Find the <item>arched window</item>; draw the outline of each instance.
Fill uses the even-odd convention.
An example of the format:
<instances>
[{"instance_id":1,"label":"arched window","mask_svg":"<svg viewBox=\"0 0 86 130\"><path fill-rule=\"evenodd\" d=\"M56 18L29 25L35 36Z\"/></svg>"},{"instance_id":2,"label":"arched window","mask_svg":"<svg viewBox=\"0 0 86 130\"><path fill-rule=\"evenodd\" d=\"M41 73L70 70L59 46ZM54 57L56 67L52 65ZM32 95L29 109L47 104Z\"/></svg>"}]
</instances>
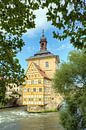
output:
<instances>
[{"instance_id":1,"label":"arched window","mask_svg":"<svg viewBox=\"0 0 86 130\"><path fill-rule=\"evenodd\" d=\"M42 49L44 47L44 43L42 43L41 45Z\"/></svg>"}]
</instances>

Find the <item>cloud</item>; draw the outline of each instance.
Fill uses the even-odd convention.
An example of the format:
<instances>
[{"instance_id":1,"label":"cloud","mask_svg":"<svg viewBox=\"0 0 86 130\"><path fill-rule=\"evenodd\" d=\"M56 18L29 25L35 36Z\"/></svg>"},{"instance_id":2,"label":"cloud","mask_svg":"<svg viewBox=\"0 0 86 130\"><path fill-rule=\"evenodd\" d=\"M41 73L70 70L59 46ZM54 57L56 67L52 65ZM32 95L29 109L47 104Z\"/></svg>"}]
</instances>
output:
<instances>
[{"instance_id":1,"label":"cloud","mask_svg":"<svg viewBox=\"0 0 86 130\"><path fill-rule=\"evenodd\" d=\"M46 13L47 13L47 9L46 8L44 9L40 9L42 8L39 9L35 11L34 10L34 15L35 13L36 17L35 21L36 27L32 29L28 29L26 33L23 35L26 35L31 38L36 37L38 33L44 29L45 31L49 29L51 26L52 28L51 23L52 22L47 22Z\"/></svg>"},{"instance_id":2,"label":"cloud","mask_svg":"<svg viewBox=\"0 0 86 130\"><path fill-rule=\"evenodd\" d=\"M73 46L70 44L63 44L58 48L56 49L59 51L71 48Z\"/></svg>"}]
</instances>

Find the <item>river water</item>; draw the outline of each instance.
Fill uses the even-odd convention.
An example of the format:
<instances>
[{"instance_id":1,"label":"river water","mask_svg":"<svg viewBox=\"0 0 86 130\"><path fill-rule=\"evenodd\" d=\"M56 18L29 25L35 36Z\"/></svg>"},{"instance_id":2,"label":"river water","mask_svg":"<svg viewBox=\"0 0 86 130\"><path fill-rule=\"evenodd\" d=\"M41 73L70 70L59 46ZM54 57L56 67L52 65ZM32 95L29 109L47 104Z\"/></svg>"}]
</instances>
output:
<instances>
[{"instance_id":1,"label":"river water","mask_svg":"<svg viewBox=\"0 0 86 130\"><path fill-rule=\"evenodd\" d=\"M24 109L20 109L14 108L16 109L8 109L0 110L0 130L63 130L63 129L59 123L59 117L57 112L47 113L29 113L23 110Z\"/></svg>"}]
</instances>

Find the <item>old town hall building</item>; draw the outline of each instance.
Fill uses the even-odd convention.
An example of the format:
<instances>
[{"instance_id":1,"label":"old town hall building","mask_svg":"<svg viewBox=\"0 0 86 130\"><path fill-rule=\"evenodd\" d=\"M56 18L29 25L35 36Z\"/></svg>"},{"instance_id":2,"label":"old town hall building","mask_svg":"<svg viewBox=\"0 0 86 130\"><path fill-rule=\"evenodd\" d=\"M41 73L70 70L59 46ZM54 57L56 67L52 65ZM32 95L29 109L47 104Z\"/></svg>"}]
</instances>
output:
<instances>
[{"instance_id":1,"label":"old town hall building","mask_svg":"<svg viewBox=\"0 0 86 130\"><path fill-rule=\"evenodd\" d=\"M59 104L61 102L62 98L60 95L55 93L52 87L52 80L55 73L56 69L58 69L59 58L58 56L53 54L49 51L47 49L47 40L44 35L44 31L40 40L40 51L35 54L27 59L26 59L28 63L28 67L26 73L25 85L23 87L23 91L22 95L23 105L27 105L27 110L31 112L38 112L48 110L56 109L56 108Z\"/></svg>"}]
</instances>

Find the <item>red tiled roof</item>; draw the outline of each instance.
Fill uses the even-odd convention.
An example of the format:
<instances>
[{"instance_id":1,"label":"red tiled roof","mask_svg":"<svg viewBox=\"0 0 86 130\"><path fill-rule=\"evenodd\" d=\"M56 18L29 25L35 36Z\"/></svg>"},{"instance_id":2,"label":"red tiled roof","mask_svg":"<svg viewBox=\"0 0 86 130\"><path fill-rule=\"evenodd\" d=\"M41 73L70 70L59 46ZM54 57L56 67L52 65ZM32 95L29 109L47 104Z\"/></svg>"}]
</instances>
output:
<instances>
[{"instance_id":1,"label":"red tiled roof","mask_svg":"<svg viewBox=\"0 0 86 130\"><path fill-rule=\"evenodd\" d=\"M41 75L45 78L49 80L51 80L40 67L40 66L33 62L33 63Z\"/></svg>"}]
</instances>

